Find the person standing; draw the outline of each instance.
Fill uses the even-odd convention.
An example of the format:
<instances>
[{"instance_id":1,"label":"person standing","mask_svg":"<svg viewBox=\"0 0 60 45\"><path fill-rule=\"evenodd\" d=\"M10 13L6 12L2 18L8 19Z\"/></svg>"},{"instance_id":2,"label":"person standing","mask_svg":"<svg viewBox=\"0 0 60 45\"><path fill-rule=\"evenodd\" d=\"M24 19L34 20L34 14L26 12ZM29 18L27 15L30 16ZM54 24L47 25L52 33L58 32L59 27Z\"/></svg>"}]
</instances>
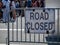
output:
<instances>
[{"instance_id":1,"label":"person standing","mask_svg":"<svg viewBox=\"0 0 60 45\"><path fill-rule=\"evenodd\" d=\"M12 10L10 14L11 20L11 21L15 21L16 17L16 12L15 7L16 9L15 2L14 0L10 0L10 10Z\"/></svg>"},{"instance_id":2,"label":"person standing","mask_svg":"<svg viewBox=\"0 0 60 45\"><path fill-rule=\"evenodd\" d=\"M9 4L10 4L9 0L2 0L3 4L3 22L8 22L9 13L10 9ZM10 18L9 17L9 19L10 19Z\"/></svg>"},{"instance_id":3,"label":"person standing","mask_svg":"<svg viewBox=\"0 0 60 45\"><path fill-rule=\"evenodd\" d=\"M38 0L32 0L32 7L39 7L39 3Z\"/></svg>"},{"instance_id":4,"label":"person standing","mask_svg":"<svg viewBox=\"0 0 60 45\"><path fill-rule=\"evenodd\" d=\"M1 0L0 2L0 21L2 20L3 14L3 10L2 12L3 4Z\"/></svg>"},{"instance_id":5,"label":"person standing","mask_svg":"<svg viewBox=\"0 0 60 45\"><path fill-rule=\"evenodd\" d=\"M25 0L25 7L31 7L32 5L31 6L32 1L30 0Z\"/></svg>"}]
</instances>

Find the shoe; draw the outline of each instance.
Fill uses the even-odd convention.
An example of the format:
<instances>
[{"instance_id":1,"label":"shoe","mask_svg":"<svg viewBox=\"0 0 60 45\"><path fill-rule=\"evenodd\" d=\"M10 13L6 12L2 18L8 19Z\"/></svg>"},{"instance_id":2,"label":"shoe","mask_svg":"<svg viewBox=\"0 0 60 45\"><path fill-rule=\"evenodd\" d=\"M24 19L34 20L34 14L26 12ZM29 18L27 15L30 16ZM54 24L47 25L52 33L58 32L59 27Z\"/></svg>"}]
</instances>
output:
<instances>
[{"instance_id":1,"label":"shoe","mask_svg":"<svg viewBox=\"0 0 60 45\"><path fill-rule=\"evenodd\" d=\"M14 20L13 18L9 21L14 22L15 22L15 18Z\"/></svg>"}]
</instances>

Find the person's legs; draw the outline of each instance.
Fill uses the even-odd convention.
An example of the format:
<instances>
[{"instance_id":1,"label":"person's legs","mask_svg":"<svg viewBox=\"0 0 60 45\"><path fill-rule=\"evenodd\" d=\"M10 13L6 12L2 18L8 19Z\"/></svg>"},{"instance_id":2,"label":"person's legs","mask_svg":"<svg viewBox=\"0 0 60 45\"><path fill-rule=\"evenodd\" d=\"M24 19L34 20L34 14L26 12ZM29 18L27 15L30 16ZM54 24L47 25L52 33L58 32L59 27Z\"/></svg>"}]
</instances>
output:
<instances>
[{"instance_id":1,"label":"person's legs","mask_svg":"<svg viewBox=\"0 0 60 45\"><path fill-rule=\"evenodd\" d=\"M0 13L0 18L1 20L3 16L1 12Z\"/></svg>"},{"instance_id":2,"label":"person's legs","mask_svg":"<svg viewBox=\"0 0 60 45\"><path fill-rule=\"evenodd\" d=\"M3 22L8 22L8 16L10 21L10 17L8 11L7 13L5 9L3 12Z\"/></svg>"},{"instance_id":3,"label":"person's legs","mask_svg":"<svg viewBox=\"0 0 60 45\"><path fill-rule=\"evenodd\" d=\"M1 20L1 16L0 14L0 18Z\"/></svg>"},{"instance_id":4,"label":"person's legs","mask_svg":"<svg viewBox=\"0 0 60 45\"><path fill-rule=\"evenodd\" d=\"M5 22L6 14L6 10L4 8L3 10L3 22Z\"/></svg>"}]
</instances>

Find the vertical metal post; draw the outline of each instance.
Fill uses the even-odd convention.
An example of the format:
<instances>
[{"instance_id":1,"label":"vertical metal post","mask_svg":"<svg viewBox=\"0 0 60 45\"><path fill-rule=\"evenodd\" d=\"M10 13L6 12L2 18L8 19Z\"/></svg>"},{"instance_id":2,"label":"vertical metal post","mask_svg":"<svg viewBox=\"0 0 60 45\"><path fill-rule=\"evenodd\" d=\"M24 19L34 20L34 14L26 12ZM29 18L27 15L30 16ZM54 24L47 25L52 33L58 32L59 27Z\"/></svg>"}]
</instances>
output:
<instances>
[{"instance_id":1,"label":"vertical metal post","mask_svg":"<svg viewBox=\"0 0 60 45\"><path fill-rule=\"evenodd\" d=\"M34 33L34 44L35 42L35 31Z\"/></svg>"},{"instance_id":2,"label":"vertical metal post","mask_svg":"<svg viewBox=\"0 0 60 45\"><path fill-rule=\"evenodd\" d=\"M29 30L29 38L31 43L31 34ZM30 30L30 29L29 29Z\"/></svg>"},{"instance_id":3,"label":"vertical metal post","mask_svg":"<svg viewBox=\"0 0 60 45\"><path fill-rule=\"evenodd\" d=\"M27 9L24 9L25 19L25 43L27 39L26 28L26 17L25 10Z\"/></svg>"},{"instance_id":4,"label":"vertical metal post","mask_svg":"<svg viewBox=\"0 0 60 45\"><path fill-rule=\"evenodd\" d=\"M59 41L59 9L56 10L58 10L57 14L58 12L58 16L57 25L57 41Z\"/></svg>"},{"instance_id":5,"label":"vertical metal post","mask_svg":"<svg viewBox=\"0 0 60 45\"><path fill-rule=\"evenodd\" d=\"M57 9L53 9L54 11L54 31L55 29L55 23L56 25L55 18L55 10ZM52 40L55 40L53 36ZM54 32L53 31L53 33L54 33ZM52 35L53 35L53 34L52 33Z\"/></svg>"},{"instance_id":6,"label":"vertical metal post","mask_svg":"<svg viewBox=\"0 0 60 45\"><path fill-rule=\"evenodd\" d=\"M8 45L10 45L9 38L10 40L9 33L10 35L9 31L10 33L9 28L9 15L8 18Z\"/></svg>"},{"instance_id":7,"label":"vertical metal post","mask_svg":"<svg viewBox=\"0 0 60 45\"><path fill-rule=\"evenodd\" d=\"M43 36L43 43L45 41L44 38L44 33Z\"/></svg>"},{"instance_id":8,"label":"vertical metal post","mask_svg":"<svg viewBox=\"0 0 60 45\"><path fill-rule=\"evenodd\" d=\"M14 22L12 22L12 41L14 41Z\"/></svg>"},{"instance_id":9,"label":"vertical metal post","mask_svg":"<svg viewBox=\"0 0 60 45\"><path fill-rule=\"evenodd\" d=\"M18 41L18 17L15 18L17 18L16 25L16 41Z\"/></svg>"},{"instance_id":10,"label":"vertical metal post","mask_svg":"<svg viewBox=\"0 0 60 45\"><path fill-rule=\"evenodd\" d=\"M21 11L21 43L22 41L22 9Z\"/></svg>"},{"instance_id":11,"label":"vertical metal post","mask_svg":"<svg viewBox=\"0 0 60 45\"><path fill-rule=\"evenodd\" d=\"M30 43L31 41L31 32L29 35Z\"/></svg>"},{"instance_id":12,"label":"vertical metal post","mask_svg":"<svg viewBox=\"0 0 60 45\"><path fill-rule=\"evenodd\" d=\"M38 34L38 42L40 42L40 34Z\"/></svg>"}]
</instances>

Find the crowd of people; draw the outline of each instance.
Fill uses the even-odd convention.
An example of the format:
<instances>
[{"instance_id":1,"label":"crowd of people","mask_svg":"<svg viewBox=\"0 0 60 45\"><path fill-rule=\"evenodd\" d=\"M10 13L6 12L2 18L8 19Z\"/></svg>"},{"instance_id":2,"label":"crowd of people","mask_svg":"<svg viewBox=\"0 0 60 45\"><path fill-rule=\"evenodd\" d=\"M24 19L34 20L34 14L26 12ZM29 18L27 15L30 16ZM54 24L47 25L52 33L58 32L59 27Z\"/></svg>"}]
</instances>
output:
<instances>
[{"instance_id":1,"label":"crowd of people","mask_svg":"<svg viewBox=\"0 0 60 45\"><path fill-rule=\"evenodd\" d=\"M15 8L22 8L23 7L23 8L26 8L27 7L27 8L31 8L31 7L40 7L42 8L45 7L45 3L44 3L44 0L0 0L0 20L2 19L3 20L3 22L7 22L8 21L8 16L10 20L15 20L16 18L16 14L19 13L19 17L21 15L22 17L24 16L24 10L19 10L19 11L15 10ZM12 11L10 12L11 9ZM12 9L13 9L13 10ZM9 12L10 12L10 13Z\"/></svg>"},{"instance_id":2,"label":"crowd of people","mask_svg":"<svg viewBox=\"0 0 60 45\"><path fill-rule=\"evenodd\" d=\"M45 5L44 1L46 0L26 0L20 1L22 0L16 0L16 3L20 4L19 5L19 7L44 7L45 6L44 3Z\"/></svg>"}]
</instances>

